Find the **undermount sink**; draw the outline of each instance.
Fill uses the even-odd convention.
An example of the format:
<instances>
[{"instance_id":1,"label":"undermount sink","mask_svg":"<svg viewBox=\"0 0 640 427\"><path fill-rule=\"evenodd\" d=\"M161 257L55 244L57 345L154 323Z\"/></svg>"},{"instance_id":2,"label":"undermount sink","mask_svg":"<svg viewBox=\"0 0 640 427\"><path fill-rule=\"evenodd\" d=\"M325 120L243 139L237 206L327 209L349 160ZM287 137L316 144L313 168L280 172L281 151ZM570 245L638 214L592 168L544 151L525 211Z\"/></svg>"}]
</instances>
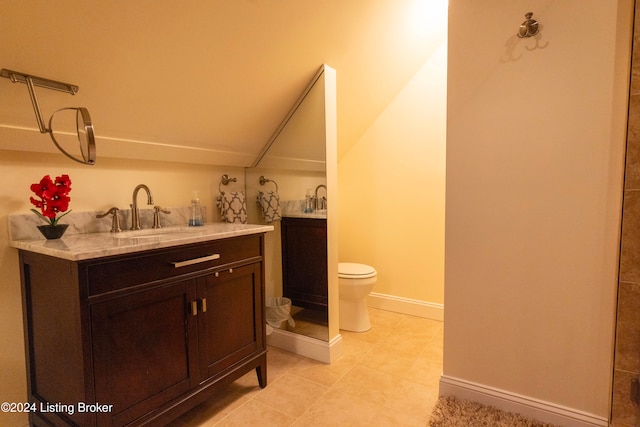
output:
<instances>
[{"instance_id":1,"label":"undermount sink","mask_svg":"<svg viewBox=\"0 0 640 427\"><path fill-rule=\"evenodd\" d=\"M185 236L192 235L201 231L199 227L170 227L166 228L148 229L122 231L122 232L112 234L116 238L156 238L166 236Z\"/></svg>"}]
</instances>

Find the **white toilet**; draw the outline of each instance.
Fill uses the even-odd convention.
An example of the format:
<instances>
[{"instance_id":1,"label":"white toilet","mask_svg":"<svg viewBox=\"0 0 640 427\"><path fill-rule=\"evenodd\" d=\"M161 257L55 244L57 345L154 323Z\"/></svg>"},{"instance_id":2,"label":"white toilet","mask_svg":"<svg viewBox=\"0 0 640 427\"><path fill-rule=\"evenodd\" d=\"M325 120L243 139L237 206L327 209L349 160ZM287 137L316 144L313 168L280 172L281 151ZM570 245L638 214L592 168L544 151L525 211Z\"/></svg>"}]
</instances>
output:
<instances>
[{"instance_id":1,"label":"white toilet","mask_svg":"<svg viewBox=\"0 0 640 427\"><path fill-rule=\"evenodd\" d=\"M363 332L368 331L371 327L368 312L366 299L368 295L372 290L377 278L377 273L375 269L369 265L354 263L339 263L338 267L339 287L339 312L340 318L339 323L340 329L356 332Z\"/></svg>"}]
</instances>

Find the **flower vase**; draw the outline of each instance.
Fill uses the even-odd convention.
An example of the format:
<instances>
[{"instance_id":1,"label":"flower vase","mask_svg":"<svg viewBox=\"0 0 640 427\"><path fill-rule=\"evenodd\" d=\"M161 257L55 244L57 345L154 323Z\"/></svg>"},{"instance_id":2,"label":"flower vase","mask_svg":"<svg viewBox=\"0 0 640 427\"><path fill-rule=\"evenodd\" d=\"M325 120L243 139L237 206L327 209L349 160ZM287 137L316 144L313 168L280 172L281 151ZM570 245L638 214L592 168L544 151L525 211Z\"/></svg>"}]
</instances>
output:
<instances>
[{"instance_id":1,"label":"flower vase","mask_svg":"<svg viewBox=\"0 0 640 427\"><path fill-rule=\"evenodd\" d=\"M61 238L67 229L70 224L58 224L54 226L50 225L43 225L37 226L38 229L46 239L52 240L53 239L57 239Z\"/></svg>"}]
</instances>

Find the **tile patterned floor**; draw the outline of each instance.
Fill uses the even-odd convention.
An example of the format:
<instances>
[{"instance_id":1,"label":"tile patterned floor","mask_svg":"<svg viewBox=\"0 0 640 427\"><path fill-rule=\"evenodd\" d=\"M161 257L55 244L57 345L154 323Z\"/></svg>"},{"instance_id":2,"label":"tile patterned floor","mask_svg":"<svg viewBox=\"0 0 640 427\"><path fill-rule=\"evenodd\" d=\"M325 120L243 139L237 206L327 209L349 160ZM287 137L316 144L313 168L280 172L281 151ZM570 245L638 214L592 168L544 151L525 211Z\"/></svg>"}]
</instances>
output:
<instances>
[{"instance_id":1,"label":"tile patterned floor","mask_svg":"<svg viewBox=\"0 0 640 427\"><path fill-rule=\"evenodd\" d=\"M240 378L217 396L195 408L172 423L171 427L262 425L267 426L411 426L425 426L438 396L438 382L442 367L442 350L443 326L441 322L370 308L372 329L364 333L342 332L345 351L341 358L329 365L272 347L268 347L268 386L260 390L254 370Z\"/></svg>"}]
</instances>

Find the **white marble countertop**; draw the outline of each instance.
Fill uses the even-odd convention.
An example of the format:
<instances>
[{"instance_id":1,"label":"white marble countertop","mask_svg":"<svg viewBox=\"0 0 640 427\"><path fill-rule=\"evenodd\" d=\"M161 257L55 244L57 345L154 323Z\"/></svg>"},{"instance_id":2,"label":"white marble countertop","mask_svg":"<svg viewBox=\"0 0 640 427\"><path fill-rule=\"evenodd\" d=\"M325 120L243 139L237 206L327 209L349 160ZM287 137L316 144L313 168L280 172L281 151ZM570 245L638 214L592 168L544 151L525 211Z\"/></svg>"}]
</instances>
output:
<instances>
[{"instance_id":1,"label":"white marble countertop","mask_svg":"<svg viewBox=\"0 0 640 427\"><path fill-rule=\"evenodd\" d=\"M119 233L104 232L79 234L69 234L55 240L35 239L11 240L9 245L15 248L75 261L132 253L187 244L273 231L274 227L270 225L240 224L224 223L213 223L198 227L174 226L157 229L146 229L135 231L123 231Z\"/></svg>"},{"instance_id":2,"label":"white marble countertop","mask_svg":"<svg viewBox=\"0 0 640 427\"><path fill-rule=\"evenodd\" d=\"M305 218L320 219L327 219L327 210L314 210L313 212L307 213L304 212L305 200L290 200L281 202L281 217Z\"/></svg>"},{"instance_id":3,"label":"white marble countertop","mask_svg":"<svg viewBox=\"0 0 640 427\"><path fill-rule=\"evenodd\" d=\"M321 219L325 219L327 218L326 211L327 210L323 211L315 211L311 213L297 212L287 212L282 214L283 218L287 217L300 218Z\"/></svg>"}]
</instances>

